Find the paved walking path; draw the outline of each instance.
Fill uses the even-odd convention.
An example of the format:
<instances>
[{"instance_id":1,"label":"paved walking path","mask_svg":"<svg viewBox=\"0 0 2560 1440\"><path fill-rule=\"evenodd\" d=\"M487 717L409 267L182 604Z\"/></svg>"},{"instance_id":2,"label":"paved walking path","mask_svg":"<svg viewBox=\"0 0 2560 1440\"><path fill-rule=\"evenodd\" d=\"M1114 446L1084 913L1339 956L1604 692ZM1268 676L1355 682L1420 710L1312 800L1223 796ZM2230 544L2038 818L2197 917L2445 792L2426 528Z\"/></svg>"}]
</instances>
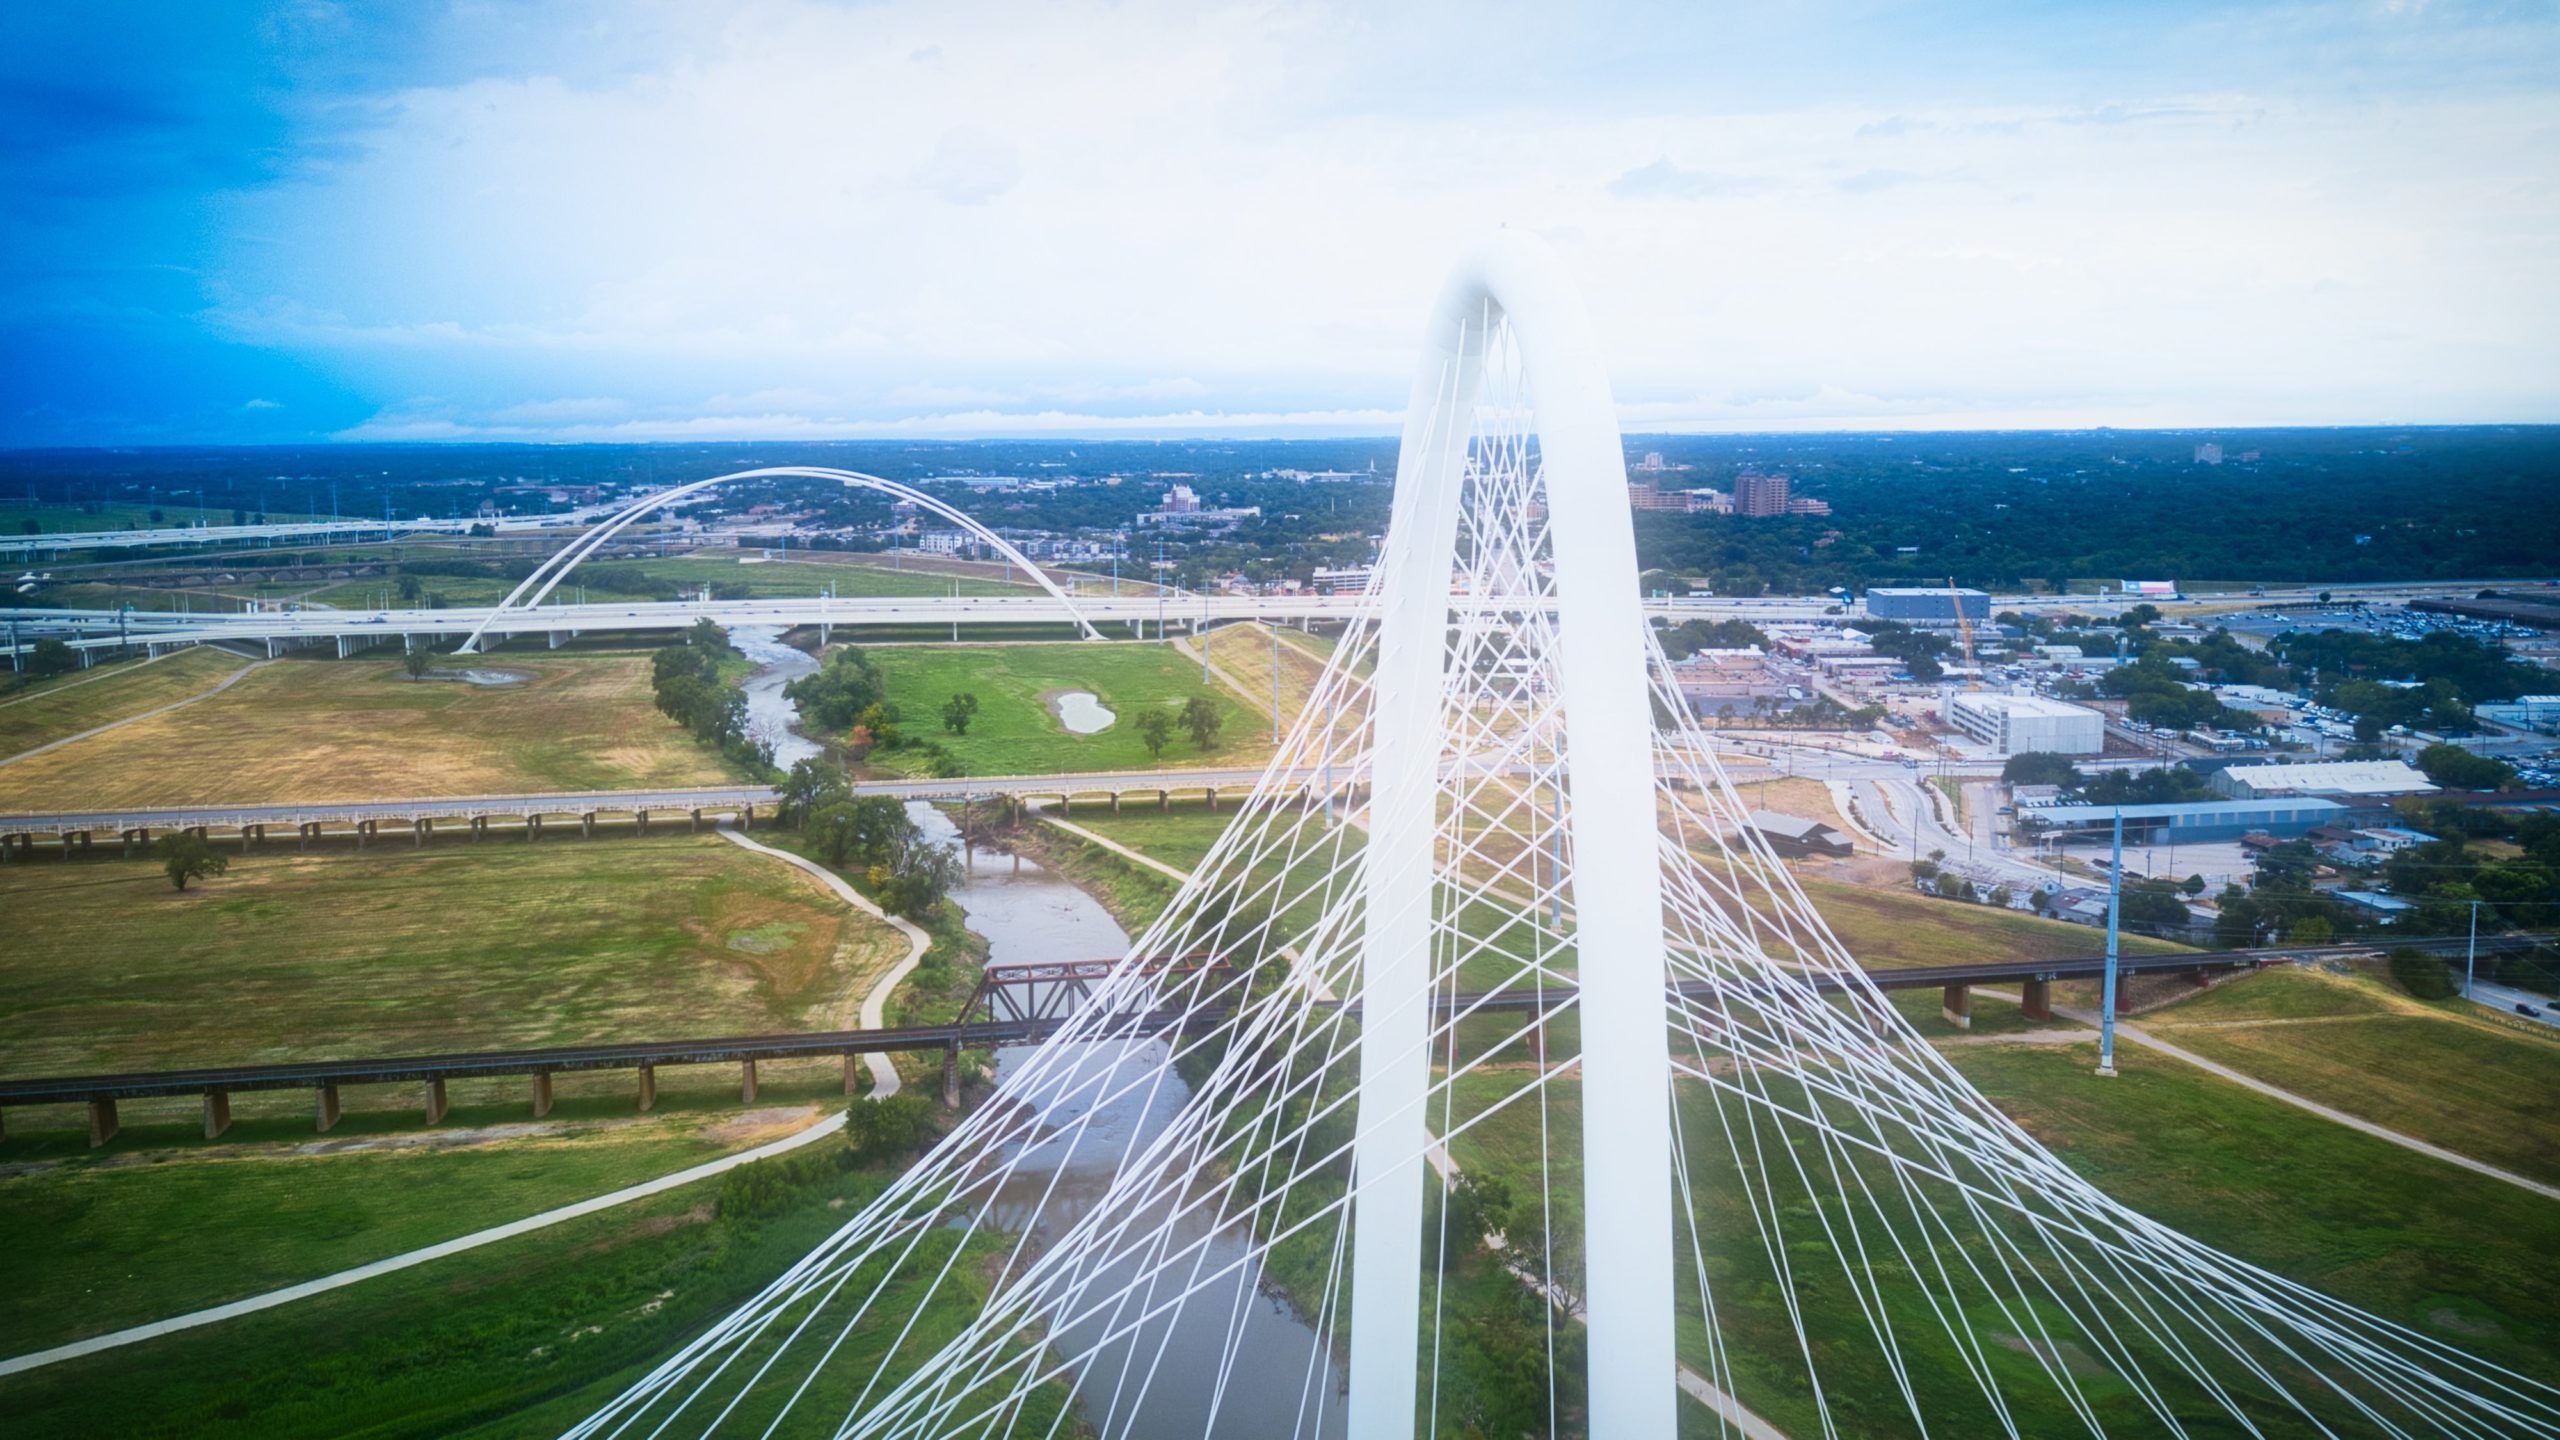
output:
<instances>
[{"instance_id":1,"label":"paved walking path","mask_svg":"<svg viewBox=\"0 0 2560 1440\"><path fill-rule=\"evenodd\" d=\"M272 1308L606 1210L721 1174L729 1169L800 1148L843 1129L845 1117L839 1109L802 1131L765 1145L535 1215L253 1297L98 1336L0 1362L0 1377ZM886 1001L893 990L917 966L930 942L928 934L907 920L890 915L831 872L802 857L760 843L725 828L721 836L752 851L778 858L813 875L848 903L894 926L909 939L909 953L874 985L861 1004L863 1027L882 1028ZM898 1094L901 1081L886 1056L875 1053L863 1056L873 1076L872 1100Z\"/></svg>"},{"instance_id":2,"label":"paved walking path","mask_svg":"<svg viewBox=\"0 0 2560 1440\"><path fill-rule=\"evenodd\" d=\"M2560 1189L2377 1124L2268 1083L2173 1044L2119 1018L2114 1031L2119 1038L2157 1050L2202 1069L2218 1077L2368 1135L2555 1200L2560 1200ZM2100 1024L2099 1012L2056 1006L2053 1013L2092 1026Z\"/></svg>"},{"instance_id":3,"label":"paved walking path","mask_svg":"<svg viewBox=\"0 0 2560 1440\"><path fill-rule=\"evenodd\" d=\"M220 694L252 672L277 662L259 659L229 674L207 689L165 704L0 759L0 767L17 763L139 721L174 711Z\"/></svg>"},{"instance_id":4,"label":"paved walking path","mask_svg":"<svg viewBox=\"0 0 2560 1440\"><path fill-rule=\"evenodd\" d=\"M862 1002L860 1013L861 1029L885 1028L885 1004L895 988L919 965L930 943L929 935L910 921L888 913L833 872L804 857L757 842L741 832L723 827L718 833L726 840L754 852L777 858L810 874L849 904L899 930L908 940L908 954L880 978ZM873 1078L872 1099L886 1099L900 1092L901 1082L892 1062L885 1055L874 1051L863 1056Z\"/></svg>"},{"instance_id":5,"label":"paved walking path","mask_svg":"<svg viewBox=\"0 0 2560 1440\"><path fill-rule=\"evenodd\" d=\"M234 1302L100 1335L0 1362L1 1377L262 1311L532 1232L694 1183L740 1166L794 1150L841 1131L846 1121L842 1110L835 1110L816 1124L780 1140L602 1195L312 1280Z\"/></svg>"},{"instance_id":6,"label":"paved walking path","mask_svg":"<svg viewBox=\"0 0 2560 1440\"><path fill-rule=\"evenodd\" d=\"M41 700L65 691L127 674L149 665L161 663L198 647L179 647L118 667L102 667L92 674L31 694L0 701L0 709Z\"/></svg>"}]
</instances>

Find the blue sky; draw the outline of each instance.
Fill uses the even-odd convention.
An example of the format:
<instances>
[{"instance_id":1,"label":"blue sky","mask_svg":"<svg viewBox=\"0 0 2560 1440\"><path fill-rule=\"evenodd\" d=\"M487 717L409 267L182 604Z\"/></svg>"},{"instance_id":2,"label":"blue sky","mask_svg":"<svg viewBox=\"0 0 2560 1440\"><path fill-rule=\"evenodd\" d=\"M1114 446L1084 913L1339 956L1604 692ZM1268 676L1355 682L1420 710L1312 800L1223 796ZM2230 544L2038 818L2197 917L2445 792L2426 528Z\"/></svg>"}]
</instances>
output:
<instances>
[{"instance_id":1,"label":"blue sky","mask_svg":"<svg viewBox=\"0 0 2560 1440\"><path fill-rule=\"evenodd\" d=\"M1541 4L509 3L6 6L0 25L0 445L379 439L617 440L912 435L1385 433L1426 307L1444 267L1473 233L1511 223L1553 238L1586 291L1630 429L2560 421L2560 11L2547 4Z\"/></svg>"}]
</instances>

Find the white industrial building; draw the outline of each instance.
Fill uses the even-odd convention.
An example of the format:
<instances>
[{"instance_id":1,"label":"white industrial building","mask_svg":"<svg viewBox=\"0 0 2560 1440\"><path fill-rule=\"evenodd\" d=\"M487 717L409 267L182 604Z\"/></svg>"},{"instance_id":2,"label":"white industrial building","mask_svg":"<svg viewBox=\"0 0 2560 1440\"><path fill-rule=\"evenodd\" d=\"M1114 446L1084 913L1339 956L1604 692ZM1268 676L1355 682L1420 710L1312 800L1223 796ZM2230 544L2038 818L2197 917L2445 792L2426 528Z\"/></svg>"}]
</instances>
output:
<instances>
[{"instance_id":1,"label":"white industrial building","mask_svg":"<svg viewBox=\"0 0 2560 1440\"><path fill-rule=\"evenodd\" d=\"M1993 748L2002 758L2028 753L2091 755L2103 752L2104 720L2098 711L2042 697L1968 692L1949 697L1945 707L1946 718L1953 727Z\"/></svg>"},{"instance_id":2,"label":"white industrial building","mask_svg":"<svg viewBox=\"0 0 2560 1440\"><path fill-rule=\"evenodd\" d=\"M2330 797L2350 802L2435 792L2437 788L2421 772L2400 760L2382 760L2229 766L2214 775L2212 785L2223 794L2242 800L2282 796Z\"/></svg>"}]
</instances>

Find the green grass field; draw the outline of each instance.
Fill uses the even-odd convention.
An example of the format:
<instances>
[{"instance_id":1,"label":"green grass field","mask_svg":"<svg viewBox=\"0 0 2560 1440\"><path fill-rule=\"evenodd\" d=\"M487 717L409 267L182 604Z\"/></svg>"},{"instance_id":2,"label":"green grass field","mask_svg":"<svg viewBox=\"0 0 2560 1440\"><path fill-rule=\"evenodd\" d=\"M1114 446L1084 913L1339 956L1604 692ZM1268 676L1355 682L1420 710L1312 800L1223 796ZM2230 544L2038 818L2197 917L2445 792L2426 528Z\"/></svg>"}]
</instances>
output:
<instances>
[{"instance_id":1,"label":"green grass field","mask_svg":"<svg viewBox=\"0 0 2560 1440\"><path fill-rule=\"evenodd\" d=\"M200 647L184 650L150 662L133 662L69 674L0 696L0 759L199 694L251 662L224 651Z\"/></svg>"},{"instance_id":2,"label":"green grass field","mask_svg":"<svg viewBox=\"0 0 2560 1440\"><path fill-rule=\"evenodd\" d=\"M1168 646L1139 643L874 647L867 652L879 668L889 697L905 712L905 729L943 745L972 775L1035 774L1200 765L1227 766L1259 764L1270 755L1269 720L1215 681L1203 686L1199 666ZM1204 751L1178 730L1158 759L1150 756L1133 722L1141 706L1176 707L1197 696L1207 697L1223 718L1215 747ZM1052 708L1053 696L1079 690L1091 692L1118 718L1099 733L1078 736L1065 728ZM964 737L943 730L935 717L945 700L960 692L976 693L982 705ZM874 763L920 767L922 760L896 752L874 752Z\"/></svg>"},{"instance_id":3,"label":"green grass field","mask_svg":"<svg viewBox=\"0 0 2560 1440\"><path fill-rule=\"evenodd\" d=\"M271 852L233 859L228 872L178 894L148 859L0 867L0 911L10 917L12 963L0 969L0 1075L24 1076L578 1043L607 1039L760 1032L847 1023L870 980L905 952L894 930L848 909L800 872L707 835L607 841L447 842L422 850L391 844L364 854ZM25 1117L11 1115L9 1148L28 1143ZM307 1114L308 1097L286 1091L279 1101Z\"/></svg>"},{"instance_id":4,"label":"green grass field","mask_svg":"<svg viewBox=\"0 0 2560 1440\"><path fill-rule=\"evenodd\" d=\"M556 1435L618 1393L692 1333L751 1296L886 1184L886 1174L819 1167L795 1186L789 1207L765 1220L721 1214L713 1180L271 1311L0 1380L0 1404L15 1436L242 1437L507 1437ZM960 1283L928 1309L915 1279L895 1281L878 1300L881 1315L918 1318L912 1341L921 1350L948 1339L983 1289L975 1278L991 1242L980 1241L958 1260ZM899 1327L885 1324L857 1329L787 1435L826 1434L854 1397L851 1378L870 1375ZM931 1232L921 1239L910 1276L933 1274L958 1242L950 1232ZM1041 1397L1026 1424L1045 1434L1058 1399ZM752 1404L733 1419L758 1433L769 1417ZM190 1242L219 1245L219 1233L190 1231Z\"/></svg>"},{"instance_id":5,"label":"green grass field","mask_svg":"<svg viewBox=\"0 0 2560 1440\"><path fill-rule=\"evenodd\" d=\"M316 1141L306 1132L293 1141L234 1138L220 1145L156 1148L146 1164L84 1155L0 1175L0 1227L46 1241L0 1250L0 1357L20 1354L291 1285L621 1188L769 1140L817 1116L819 1107L805 1102L749 1112L682 1109L664 1103L657 1114L528 1121L521 1110L473 1133L460 1113L443 1127Z\"/></svg>"},{"instance_id":6,"label":"green grass field","mask_svg":"<svg viewBox=\"0 0 2560 1440\"><path fill-rule=\"evenodd\" d=\"M2143 1026L2171 1043L2313 1100L2547 1183L2560 1183L2560 1043L2411 1000L2373 979L2288 967L2244 978L2143 1018Z\"/></svg>"},{"instance_id":7,"label":"green grass field","mask_svg":"<svg viewBox=\"0 0 2560 1440\"><path fill-rule=\"evenodd\" d=\"M395 647L383 647L344 661L293 656L252 674L217 697L165 716L143 720L0 770L0 810L15 812L134 806L342 800L720 784L734 778L726 765L653 707L646 654L527 652L438 662L447 674L469 666L521 673L524 683L495 686L406 678Z\"/></svg>"}]
</instances>

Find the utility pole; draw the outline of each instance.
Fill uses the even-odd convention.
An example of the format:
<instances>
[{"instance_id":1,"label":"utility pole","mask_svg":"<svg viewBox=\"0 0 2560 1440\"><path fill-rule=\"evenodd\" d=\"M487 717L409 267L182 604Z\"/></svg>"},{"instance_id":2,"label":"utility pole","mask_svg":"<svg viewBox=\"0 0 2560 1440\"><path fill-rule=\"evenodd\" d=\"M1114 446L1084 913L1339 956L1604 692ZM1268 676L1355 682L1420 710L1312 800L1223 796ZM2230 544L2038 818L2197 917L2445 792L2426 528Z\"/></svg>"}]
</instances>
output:
<instances>
[{"instance_id":1,"label":"utility pole","mask_svg":"<svg viewBox=\"0 0 2560 1440\"><path fill-rule=\"evenodd\" d=\"M2463 996L2467 1001L2473 999L2473 981L2476 962L2478 910L2483 901L2475 899L2468 902L2470 907L2469 928Z\"/></svg>"},{"instance_id":2,"label":"utility pole","mask_svg":"<svg viewBox=\"0 0 2560 1440\"><path fill-rule=\"evenodd\" d=\"M2101 1020L2101 1051L2096 1074L2110 1077L2116 1074L2114 1063L2114 1031L2117 1003L2120 948L2120 911L2123 849L2123 816L2120 805L2115 812L2113 830L2113 862L2111 868Z\"/></svg>"},{"instance_id":3,"label":"utility pole","mask_svg":"<svg viewBox=\"0 0 2560 1440\"><path fill-rule=\"evenodd\" d=\"M1275 747L1279 744L1281 727L1280 692L1280 646L1277 623L1266 621L1270 629L1272 649L1272 737Z\"/></svg>"}]
</instances>

